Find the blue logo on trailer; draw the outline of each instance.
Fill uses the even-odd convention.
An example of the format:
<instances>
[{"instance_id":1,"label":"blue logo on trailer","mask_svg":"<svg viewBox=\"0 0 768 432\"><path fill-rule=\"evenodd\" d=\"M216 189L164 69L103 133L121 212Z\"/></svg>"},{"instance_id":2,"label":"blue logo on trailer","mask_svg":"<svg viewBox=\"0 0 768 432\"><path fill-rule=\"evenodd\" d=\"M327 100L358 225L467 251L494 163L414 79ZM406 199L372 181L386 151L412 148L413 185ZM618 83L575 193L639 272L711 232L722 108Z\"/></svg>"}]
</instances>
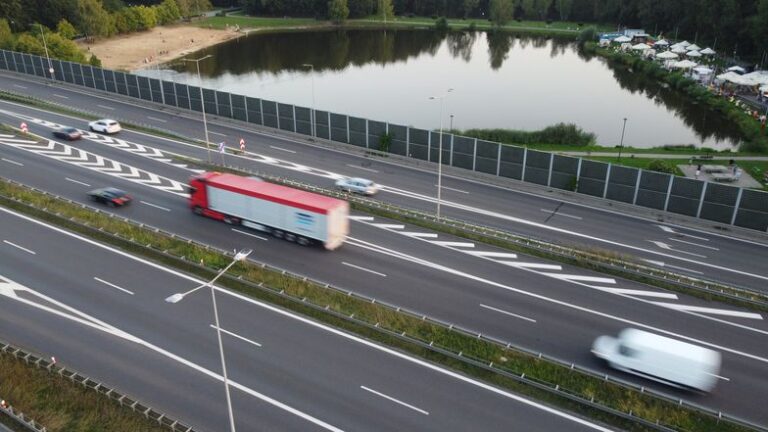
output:
<instances>
[{"instance_id":1,"label":"blue logo on trailer","mask_svg":"<svg viewBox=\"0 0 768 432\"><path fill-rule=\"evenodd\" d=\"M297 225L311 226L314 225L315 221L313 215L304 213L296 213L296 219Z\"/></svg>"}]
</instances>

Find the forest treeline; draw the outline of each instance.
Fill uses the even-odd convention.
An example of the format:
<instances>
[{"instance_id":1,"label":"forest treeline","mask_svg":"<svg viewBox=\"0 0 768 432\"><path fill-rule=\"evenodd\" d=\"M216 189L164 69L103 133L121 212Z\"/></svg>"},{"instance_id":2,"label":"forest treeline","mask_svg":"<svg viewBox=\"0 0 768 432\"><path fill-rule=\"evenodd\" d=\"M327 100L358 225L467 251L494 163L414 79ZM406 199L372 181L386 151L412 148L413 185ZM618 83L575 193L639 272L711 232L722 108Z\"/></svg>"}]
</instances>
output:
<instances>
[{"instance_id":1,"label":"forest treeline","mask_svg":"<svg viewBox=\"0 0 768 432\"><path fill-rule=\"evenodd\" d=\"M164 22L174 16L184 17L197 14L211 7L225 8L243 6L248 14L285 17L310 17L339 20L383 15L410 16L489 19L500 25L513 20L567 21L585 25L596 23L619 27L643 28L650 34L694 41L698 44L711 46L720 53L757 61L764 57L768 38L768 0L129 0L1 0L0 5L0 18L5 18L14 32L28 32L31 25L37 22L53 30L63 19L73 25L79 34L102 36L145 29Z\"/></svg>"}]
</instances>

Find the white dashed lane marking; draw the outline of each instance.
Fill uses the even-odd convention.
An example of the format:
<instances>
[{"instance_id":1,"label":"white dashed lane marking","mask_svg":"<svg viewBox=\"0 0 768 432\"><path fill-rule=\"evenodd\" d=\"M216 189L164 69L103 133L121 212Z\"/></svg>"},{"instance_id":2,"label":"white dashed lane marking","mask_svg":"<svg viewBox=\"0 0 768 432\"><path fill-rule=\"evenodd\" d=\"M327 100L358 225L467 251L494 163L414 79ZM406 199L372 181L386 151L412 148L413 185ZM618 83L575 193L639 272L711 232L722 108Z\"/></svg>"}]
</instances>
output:
<instances>
[{"instance_id":1,"label":"white dashed lane marking","mask_svg":"<svg viewBox=\"0 0 768 432\"><path fill-rule=\"evenodd\" d=\"M11 246L19 249L30 254L35 255L36 255L36 252L6 240L3 240L3 242Z\"/></svg>"},{"instance_id":2,"label":"white dashed lane marking","mask_svg":"<svg viewBox=\"0 0 768 432\"><path fill-rule=\"evenodd\" d=\"M400 405L411 409L424 415L429 415L428 412L419 408L399 400L387 395L371 389L365 386L360 385L360 388L364 390L374 394L388 400Z\"/></svg>"},{"instance_id":3,"label":"white dashed lane marking","mask_svg":"<svg viewBox=\"0 0 768 432\"><path fill-rule=\"evenodd\" d=\"M383 277L385 277L388 275L373 270L346 262L342 262L342 266L343 265L363 271Z\"/></svg>"},{"instance_id":4,"label":"white dashed lane marking","mask_svg":"<svg viewBox=\"0 0 768 432\"><path fill-rule=\"evenodd\" d=\"M520 315L494 307L482 304L480 304L480 307L510 316L527 321L535 323L538 322L534 319L530 318Z\"/></svg>"}]
</instances>

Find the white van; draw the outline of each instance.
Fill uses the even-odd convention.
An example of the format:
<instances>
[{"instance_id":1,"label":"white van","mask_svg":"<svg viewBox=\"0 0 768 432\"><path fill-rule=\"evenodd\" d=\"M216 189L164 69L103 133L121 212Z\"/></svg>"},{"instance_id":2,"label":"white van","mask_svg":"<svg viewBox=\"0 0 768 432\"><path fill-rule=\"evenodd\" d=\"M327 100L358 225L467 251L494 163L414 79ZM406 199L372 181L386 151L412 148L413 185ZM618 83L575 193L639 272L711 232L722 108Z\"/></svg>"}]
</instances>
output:
<instances>
[{"instance_id":1,"label":"white van","mask_svg":"<svg viewBox=\"0 0 768 432\"><path fill-rule=\"evenodd\" d=\"M620 332L617 338L609 336L600 336L593 343L592 351L597 357L607 360L610 366L614 368L678 387L695 389L707 392L711 391L717 382L721 363L721 354L715 351L644 331L630 328Z\"/></svg>"}]
</instances>

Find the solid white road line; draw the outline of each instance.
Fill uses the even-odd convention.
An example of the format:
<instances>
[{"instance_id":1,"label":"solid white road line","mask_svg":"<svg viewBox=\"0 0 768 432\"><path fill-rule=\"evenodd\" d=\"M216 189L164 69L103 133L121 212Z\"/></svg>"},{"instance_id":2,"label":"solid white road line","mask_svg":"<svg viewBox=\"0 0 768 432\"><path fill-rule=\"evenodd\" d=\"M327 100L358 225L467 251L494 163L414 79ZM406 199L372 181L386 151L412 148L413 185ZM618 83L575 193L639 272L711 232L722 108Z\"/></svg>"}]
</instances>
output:
<instances>
[{"instance_id":1,"label":"solid white road line","mask_svg":"<svg viewBox=\"0 0 768 432\"><path fill-rule=\"evenodd\" d=\"M111 283L101 279L97 277L94 277L93 279L104 284L124 292L130 294L130 295L134 295L134 293L128 290Z\"/></svg>"},{"instance_id":2,"label":"solid white road line","mask_svg":"<svg viewBox=\"0 0 768 432\"><path fill-rule=\"evenodd\" d=\"M167 123L167 120L162 119L150 116L147 116L148 119L159 122L163 123Z\"/></svg>"},{"instance_id":3,"label":"solid white road line","mask_svg":"<svg viewBox=\"0 0 768 432\"><path fill-rule=\"evenodd\" d=\"M352 164L346 164L346 166L353 168L359 169L365 171L376 173L380 172L374 169L373 169L362 167Z\"/></svg>"},{"instance_id":4,"label":"solid white road line","mask_svg":"<svg viewBox=\"0 0 768 432\"><path fill-rule=\"evenodd\" d=\"M209 131L209 134L218 135L218 136L227 137L227 135L222 133L211 131Z\"/></svg>"},{"instance_id":5,"label":"solid white road line","mask_svg":"<svg viewBox=\"0 0 768 432\"><path fill-rule=\"evenodd\" d=\"M232 227L232 231L242 234L252 237L258 238L258 239L266 241L269 239L261 236L260 236L247 232L233 228Z\"/></svg>"},{"instance_id":6,"label":"solid white road line","mask_svg":"<svg viewBox=\"0 0 768 432\"><path fill-rule=\"evenodd\" d=\"M752 319L763 320L762 315L755 313L745 312L723 309L711 308L688 305L673 304L658 302L653 302L653 303L670 309L704 313L718 315Z\"/></svg>"},{"instance_id":7,"label":"solid white road line","mask_svg":"<svg viewBox=\"0 0 768 432\"><path fill-rule=\"evenodd\" d=\"M476 256L491 258L515 259L517 258L517 254L513 253L504 252L486 251L467 251L466 253Z\"/></svg>"},{"instance_id":8,"label":"solid white road line","mask_svg":"<svg viewBox=\"0 0 768 432\"><path fill-rule=\"evenodd\" d=\"M562 271L562 266L558 265L537 263L531 263L512 261L497 261L503 264L514 267L528 269L543 270Z\"/></svg>"},{"instance_id":9,"label":"solid white road line","mask_svg":"<svg viewBox=\"0 0 768 432\"><path fill-rule=\"evenodd\" d=\"M6 240L3 240L3 242L9 245L17 248L33 255L36 255L36 252L33 251Z\"/></svg>"},{"instance_id":10,"label":"solid white road line","mask_svg":"<svg viewBox=\"0 0 768 432\"><path fill-rule=\"evenodd\" d=\"M142 200L142 201L139 202L148 206L156 208L164 211L168 212L172 211L170 209L153 204Z\"/></svg>"},{"instance_id":11,"label":"solid white road line","mask_svg":"<svg viewBox=\"0 0 768 432\"><path fill-rule=\"evenodd\" d=\"M401 230L405 228L405 225L393 224L385 224L377 223L375 224L371 224L374 226L385 229L392 230Z\"/></svg>"},{"instance_id":12,"label":"solid white road line","mask_svg":"<svg viewBox=\"0 0 768 432\"><path fill-rule=\"evenodd\" d=\"M64 99L69 99L69 97L67 96L65 96L57 94L54 93L53 96L58 97Z\"/></svg>"},{"instance_id":13,"label":"solid white road line","mask_svg":"<svg viewBox=\"0 0 768 432\"><path fill-rule=\"evenodd\" d=\"M97 105L97 107L98 107L109 110L115 110L115 108L113 107L108 106L104 105Z\"/></svg>"},{"instance_id":14,"label":"solid white road line","mask_svg":"<svg viewBox=\"0 0 768 432\"><path fill-rule=\"evenodd\" d=\"M223 333L227 334L234 337L258 347L262 347L262 345L261 344L234 333L226 330L219 327L219 330ZM215 329L217 328L214 324L210 324L210 327Z\"/></svg>"},{"instance_id":15,"label":"solid white road line","mask_svg":"<svg viewBox=\"0 0 768 432\"><path fill-rule=\"evenodd\" d=\"M462 190L449 187L445 186L440 186L443 189L449 190L461 193L467 194L471 193L470 192ZM438 187L438 185L437 185L436 184L433 186Z\"/></svg>"},{"instance_id":16,"label":"solid white road line","mask_svg":"<svg viewBox=\"0 0 768 432\"><path fill-rule=\"evenodd\" d=\"M353 216L348 216L349 219L362 222L369 222L374 220L374 217L367 216L363 216L351 215Z\"/></svg>"},{"instance_id":17,"label":"solid white road line","mask_svg":"<svg viewBox=\"0 0 768 432\"><path fill-rule=\"evenodd\" d=\"M410 237L427 238L437 238L439 234L432 233L412 232L402 232L403 235L412 236Z\"/></svg>"},{"instance_id":18,"label":"solid white road line","mask_svg":"<svg viewBox=\"0 0 768 432\"><path fill-rule=\"evenodd\" d=\"M620 294L632 296L650 297L677 300L678 296L672 293L628 289L618 288L613 288L597 286L593 286L591 287L599 290L616 294Z\"/></svg>"},{"instance_id":19,"label":"solid white road line","mask_svg":"<svg viewBox=\"0 0 768 432\"><path fill-rule=\"evenodd\" d=\"M346 262L342 262L342 266L343 265L357 269L363 271L378 275L384 277L388 275L372 270Z\"/></svg>"},{"instance_id":20,"label":"solid white road line","mask_svg":"<svg viewBox=\"0 0 768 432\"><path fill-rule=\"evenodd\" d=\"M420 413L424 415L428 415L430 414L426 411L414 406L384 394L361 385L360 388L369 392L396 403L400 405L411 409Z\"/></svg>"},{"instance_id":21,"label":"solid white road line","mask_svg":"<svg viewBox=\"0 0 768 432\"><path fill-rule=\"evenodd\" d=\"M431 243L441 246L452 248L454 247L469 248L474 248L475 244L474 243L466 242L444 241L432 241Z\"/></svg>"},{"instance_id":22,"label":"solid white road line","mask_svg":"<svg viewBox=\"0 0 768 432\"><path fill-rule=\"evenodd\" d=\"M673 238L668 238L669 240L678 242L703 248L717 251L721 250L719 248L708 246L702 245L695 243L682 240Z\"/></svg>"},{"instance_id":23,"label":"solid white road line","mask_svg":"<svg viewBox=\"0 0 768 432\"><path fill-rule=\"evenodd\" d=\"M583 218L579 216L571 215L566 213L556 212L555 211L554 215L552 210L542 209L540 209L541 212L546 212L544 213L552 214L555 216L561 216L578 220L583 220Z\"/></svg>"},{"instance_id":24,"label":"solid white road line","mask_svg":"<svg viewBox=\"0 0 768 432\"><path fill-rule=\"evenodd\" d=\"M1 158L1 160L6 162L9 163L19 166L24 166L22 163L14 161L9 159L3 158Z\"/></svg>"},{"instance_id":25,"label":"solid white road line","mask_svg":"<svg viewBox=\"0 0 768 432\"><path fill-rule=\"evenodd\" d=\"M83 182L66 177L65 176L65 180L78 184L83 185L87 187L91 187L91 185Z\"/></svg>"},{"instance_id":26,"label":"solid white road line","mask_svg":"<svg viewBox=\"0 0 768 432\"><path fill-rule=\"evenodd\" d=\"M490 306L482 304L480 304L480 307L487 309L520 319L535 323L538 322L534 319L530 318L500 309Z\"/></svg>"},{"instance_id":27,"label":"solid white road line","mask_svg":"<svg viewBox=\"0 0 768 432\"><path fill-rule=\"evenodd\" d=\"M296 153L296 151L279 147L270 145L270 149L271 148L282 151L290 153Z\"/></svg>"},{"instance_id":28,"label":"solid white road line","mask_svg":"<svg viewBox=\"0 0 768 432\"><path fill-rule=\"evenodd\" d=\"M548 273L542 273L543 275L559 279L564 279L574 281L597 283L615 284L616 283L615 279L611 278L598 277L579 275L568 274Z\"/></svg>"},{"instance_id":29,"label":"solid white road line","mask_svg":"<svg viewBox=\"0 0 768 432\"><path fill-rule=\"evenodd\" d=\"M24 89L28 89L26 88L28 87L17 84L13 84L13 86L19 88Z\"/></svg>"}]
</instances>

